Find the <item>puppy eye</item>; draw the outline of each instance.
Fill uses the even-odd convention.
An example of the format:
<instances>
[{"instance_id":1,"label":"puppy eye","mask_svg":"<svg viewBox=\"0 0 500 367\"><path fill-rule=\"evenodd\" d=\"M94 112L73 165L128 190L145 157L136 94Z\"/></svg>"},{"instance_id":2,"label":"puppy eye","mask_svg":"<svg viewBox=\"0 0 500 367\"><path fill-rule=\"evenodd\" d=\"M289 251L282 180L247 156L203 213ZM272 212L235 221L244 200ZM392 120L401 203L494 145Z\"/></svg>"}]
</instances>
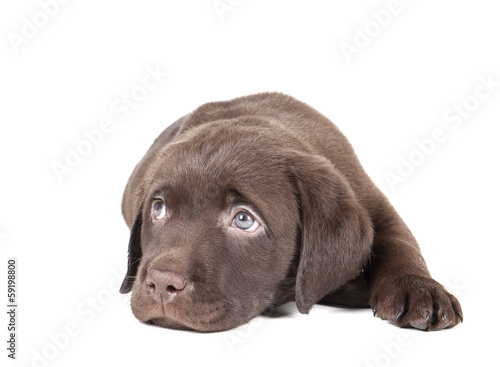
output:
<instances>
[{"instance_id":1,"label":"puppy eye","mask_svg":"<svg viewBox=\"0 0 500 367\"><path fill-rule=\"evenodd\" d=\"M233 220L233 226L235 226L238 228L247 232L254 232L260 227L260 223L251 215L246 212L242 211L239 211L235 216Z\"/></svg>"},{"instance_id":2,"label":"puppy eye","mask_svg":"<svg viewBox=\"0 0 500 367\"><path fill-rule=\"evenodd\" d=\"M152 211L153 209L153 215L154 219L159 220L163 219L166 215L166 207L165 203L161 200L157 200L153 202Z\"/></svg>"}]
</instances>

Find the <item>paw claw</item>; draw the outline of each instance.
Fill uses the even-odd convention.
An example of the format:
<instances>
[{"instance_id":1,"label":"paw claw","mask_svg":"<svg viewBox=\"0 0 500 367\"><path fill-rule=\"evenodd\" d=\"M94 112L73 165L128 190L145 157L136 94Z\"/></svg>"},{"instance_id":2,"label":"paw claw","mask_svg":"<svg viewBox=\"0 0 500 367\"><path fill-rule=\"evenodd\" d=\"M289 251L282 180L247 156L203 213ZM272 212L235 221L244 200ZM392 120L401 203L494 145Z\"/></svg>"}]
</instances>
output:
<instances>
[{"instance_id":1,"label":"paw claw","mask_svg":"<svg viewBox=\"0 0 500 367\"><path fill-rule=\"evenodd\" d=\"M423 330L438 330L453 327L464 320L460 305L456 298L445 290L442 286L431 278L414 275L406 275L404 276L395 276L384 279L373 293L370 301L374 316L391 322L400 327L411 327Z\"/></svg>"}]
</instances>

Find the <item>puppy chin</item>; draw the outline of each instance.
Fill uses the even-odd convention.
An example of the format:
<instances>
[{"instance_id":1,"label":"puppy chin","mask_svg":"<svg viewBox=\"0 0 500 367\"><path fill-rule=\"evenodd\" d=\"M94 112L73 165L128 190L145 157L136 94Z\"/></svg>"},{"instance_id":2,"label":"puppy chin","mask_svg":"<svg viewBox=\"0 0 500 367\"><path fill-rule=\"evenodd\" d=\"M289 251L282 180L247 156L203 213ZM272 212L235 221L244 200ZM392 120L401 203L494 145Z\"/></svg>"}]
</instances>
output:
<instances>
[{"instance_id":1,"label":"puppy chin","mask_svg":"<svg viewBox=\"0 0 500 367\"><path fill-rule=\"evenodd\" d=\"M174 302L161 304L156 302L151 299L140 294L133 294L131 301L132 311L135 317L140 321L147 324L172 329L179 330L203 332L213 332L229 330L239 326L251 320L255 315L244 315L229 304L222 301L211 303L200 304L192 303L188 306L187 304Z\"/></svg>"},{"instance_id":2,"label":"puppy chin","mask_svg":"<svg viewBox=\"0 0 500 367\"><path fill-rule=\"evenodd\" d=\"M145 322L146 324L175 330L196 332L207 333L224 331L232 329L238 326L238 325L223 327L220 325L195 325L187 326L176 321L168 319L164 317L160 317L151 319Z\"/></svg>"},{"instance_id":3,"label":"puppy chin","mask_svg":"<svg viewBox=\"0 0 500 367\"><path fill-rule=\"evenodd\" d=\"M167 319L163 317L156 317L158 318L153 318L143 322L146 324L160 327L165 328L176 330L189 331L199 331L194 329L193 329L172 320Z\"/></svg>"},{"instance_id":4,"label":"puppy chin","mask_svg":"<svg viewBox=\"0 0 500 367\"><path fill-rule=\"evenodd\" d=\"M240 319L236 320L228 314L222 313L215 318L211 317L209 320L204 320L200 318L196 319L190 319L179 317L183 320L174 319L167 316L154 317L143 322L144 323L165 328L177 330L188 331L201 332L205 333L214 332L226 331L237 327L253 318L249 316L248 320L244 321Z\"/></svg>"}]
</instances>

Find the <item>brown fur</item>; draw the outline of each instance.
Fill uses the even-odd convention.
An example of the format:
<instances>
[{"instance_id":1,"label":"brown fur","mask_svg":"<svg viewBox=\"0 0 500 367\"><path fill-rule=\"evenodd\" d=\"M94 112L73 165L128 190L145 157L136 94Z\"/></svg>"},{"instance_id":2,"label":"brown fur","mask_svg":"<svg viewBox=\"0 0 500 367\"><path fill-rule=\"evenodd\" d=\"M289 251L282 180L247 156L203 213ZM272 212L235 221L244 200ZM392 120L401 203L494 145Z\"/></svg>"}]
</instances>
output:
<instances>
[{"instance_id":1,"label":"brown fur","mask_svg":"<svg viewBox=\"0 0 500 367\"><path fill-rule=\"evenodd\" d=\"M430 276L415 239L388 201L365 173L346 138L328 119L310 107L290 97L276 93L261 93L224 102L208 103L168 127L157 139L133 172L124 194L122 208L127 225L132 228L129 246L129 267L121 289L122 294L132 290L132 310L139 320L166 327L204 331L226 330L242 324L265 311L294 299L301 313L307 313L315 303L374 308L374 314L399 326L431 330L455 326L463 317L459 302ZM250 234L230 226L232 213L241 205L252 208L262 222L258 232ZM152 206L156 197L166 203L168 217L160 221L153 220ZM164 291L167 286L176 291Z\"/></svg>"}]
</instances>

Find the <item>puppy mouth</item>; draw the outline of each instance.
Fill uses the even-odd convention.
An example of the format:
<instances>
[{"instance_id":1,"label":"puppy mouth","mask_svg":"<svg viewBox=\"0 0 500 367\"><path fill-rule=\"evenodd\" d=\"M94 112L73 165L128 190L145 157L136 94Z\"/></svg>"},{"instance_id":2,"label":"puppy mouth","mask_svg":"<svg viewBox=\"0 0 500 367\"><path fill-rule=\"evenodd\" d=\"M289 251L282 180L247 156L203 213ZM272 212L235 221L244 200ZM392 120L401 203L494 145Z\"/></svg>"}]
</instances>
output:
<instances>
[{"instance_id":1,"label":"puppy mouth","mask_svg":"<svg viewBox=\"0 0 500 367\"><path fill-rule=\"evenodd\" d=\"M206 332L213 332L227 330L235 326L229 323L234 313L230 305L224 302L215 302L217 303L202 305L197 305L189 309L183 308L169 304L163 304L162 309L162 315L149 318L144 323L167 328L180 330Z\"/></svg>"}]
</instances>

